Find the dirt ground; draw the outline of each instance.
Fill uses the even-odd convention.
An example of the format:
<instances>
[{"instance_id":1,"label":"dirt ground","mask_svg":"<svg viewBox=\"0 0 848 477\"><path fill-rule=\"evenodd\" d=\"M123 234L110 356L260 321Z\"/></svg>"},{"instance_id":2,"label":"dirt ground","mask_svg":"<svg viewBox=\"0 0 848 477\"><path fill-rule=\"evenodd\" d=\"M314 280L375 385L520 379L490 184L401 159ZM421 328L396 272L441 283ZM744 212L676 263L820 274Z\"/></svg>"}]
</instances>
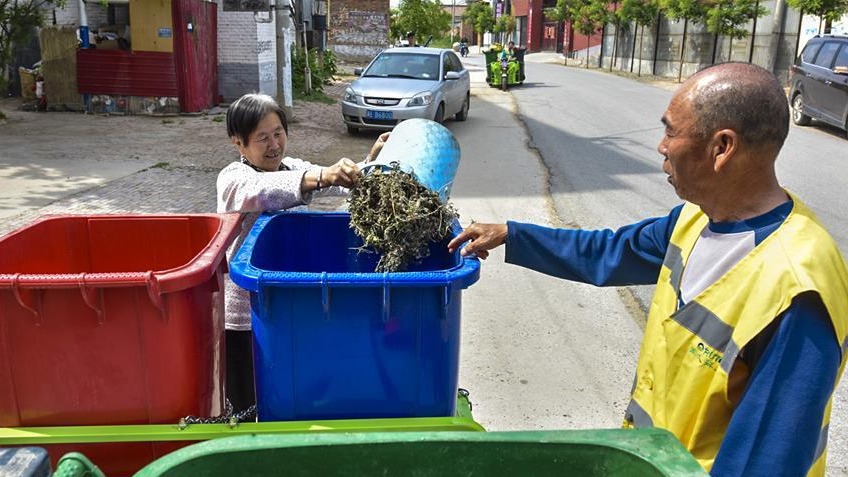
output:
<instances>
[{"instance_id":1,"label":"dirt ground","mask_svg":"<svg viewBox=\"0 0 848 477\"><path fill-rule=\"evenodd\" d=\"M160 117L86 114L75 112L32 112L20 110L21 98L8 98L0 102L0 108L7 117L5 121L0 121L0 142L6 156L49 162L51 158L75 159L79 158L108 160L114 158L150 160L164 168L182 168L219 169L236 158L236 151L227 138L224 119L225 107L218 106L203 114ZM317 102L295 101L286 154L323 165L332 164L343 156L358 160L366 154L377 133L365 133L355 136L348 135L341 119L339 103L329 105ZM349 82L343 79L325 87L324 93L338 100Z\"/></svg>"}]
</instances>

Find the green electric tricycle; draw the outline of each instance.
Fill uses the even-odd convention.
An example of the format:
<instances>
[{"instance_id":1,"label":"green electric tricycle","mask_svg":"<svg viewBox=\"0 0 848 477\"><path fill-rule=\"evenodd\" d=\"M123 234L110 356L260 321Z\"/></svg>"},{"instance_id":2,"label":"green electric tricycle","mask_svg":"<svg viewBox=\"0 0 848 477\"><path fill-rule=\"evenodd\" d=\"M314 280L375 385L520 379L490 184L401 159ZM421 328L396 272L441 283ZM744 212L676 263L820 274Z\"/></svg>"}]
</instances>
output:
<instances>
[{"instance_id":1,"label":"green electric tricycle","mask_svg":"<svg viewBox=\"0 0 848 477\"><path fill-rule=\"evenodd\" d=\"M486 61L487 83L491 86L507 90L510 86L521 85L525 81L524 64L524 56L527 49L521 48L514 48L511 52L505 51L504 47L499 44L495 43L490 49L484 52Z\"/></svg>"}]
</instances>

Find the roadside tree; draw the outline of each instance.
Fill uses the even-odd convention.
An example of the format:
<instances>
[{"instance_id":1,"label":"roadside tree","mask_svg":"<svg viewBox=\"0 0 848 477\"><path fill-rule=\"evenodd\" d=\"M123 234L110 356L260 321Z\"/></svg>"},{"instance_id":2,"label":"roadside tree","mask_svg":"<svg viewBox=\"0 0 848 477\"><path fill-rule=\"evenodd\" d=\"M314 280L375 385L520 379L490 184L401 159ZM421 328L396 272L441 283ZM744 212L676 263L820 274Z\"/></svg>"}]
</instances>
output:
<instances>
[{"instance_id":1,"label":"roadside tree","mask_svg":"<svg viewBox=\"0 0 848 477\"><path fill-rule=\"evenodd\" d=\"M477 36L477 44L482 46L484 33L493 31L495 26L494 13L493 9L486 1L479 0L469 1L465 12L463 15L463 20L471 23L474 32Z\"/></svg>"},{"instance_id":2,"label":"roadside tree","mask_svg":"<svg viewBox=\"0 0 848 477\"><path fill-rule=\"evenodd\" d=\"M848 14L848 0L786 0L787 4L803 13L815 15L820 18L819 29L818 34L829 33L832 22L840 19L843 15Z\"/></svg>"},{"instance_id":3,"label":"roadside tree","mask_svg":"<svg viewBox=\"0 0 848 477\"><path fill-rule=\"evenodd\" d=\"M715 64L717 53L717 41L719 35L725 35L730 37L728 52L728 60L730 60L732 49L732 39L741 39L747 37L749 33L748 29L741 27L752 20L763 16L767 12L758 0L717 0L709 6L705 14L707 29L715 35L713 48L712 63Z\"/></svg>"},{"instance_id":4,"label":"roadside tree","mask_svg":"<svg viewBox=\"0 0 848 477\"><path fill-rule=\"evenodd\" d=\"M515 30L516 20L514 16L510 15L501 15L497 20L494 27L495 32L503 34L503 38L502 42L505 44L512 39L512 35Z\"/></svg>"},{"instance_id":5,"label":"roadside tree","mask_svg":"<svg viewBox=\"0 0 848 477\"><path fill-rule=\"evenodd\" d=\"M684 20L684 27L680 49L678 76L678 83L682 78L683 65L685 57L688 27L689 23L702 23L705 21L706 9L705 3L700 0L659 0L661 9L663 13L668 19L677 21Z\"/></svg>"},{"instance_id":6,"label":"roadside tree","mask_svg":"<svg viewBox=\"0 0 848 477\"><path fill-rule=\"evenodd\" d=\"M418 43L423 45L428 37L441 38L451 29L451 14L445 11L438 0L401 0L397 9L391 10L390 31L393 40L405 37L405 33L409 31L415 32Z\"/></svg>"},{"instance_id":7,"label":"roadside tree","mask_svg":"<svg viewBox=\"0 0 848 477\"><path fill-rule=\"evenodd\" d=\"M622 0L621 7L617 13L626 21L633 21L639 28L639 67L637 71L637 76L641 76L641 69L643 49L642 48L645 27L650 26L655 24L660 10L657 0ZM631 54L631 73L632 71L633 58L635 58L636 43L634 40L633 45L633 51Z\"/></svg>"},{"instance_id":8,"label":"roadside tree","mask_svg":"<svg viewBox=\"0 0 848 477\"><path fill-rule=\"evenodd\" d=\"M607 2L603 0L575 0L571 5L572 10L571 15L573 26L577 32L588 37L590 45L592 36L600 30L610 19L610 12L608 9ZM586 68L589 68L589 47L586 50Z\"/></svg>"}]
</instances>

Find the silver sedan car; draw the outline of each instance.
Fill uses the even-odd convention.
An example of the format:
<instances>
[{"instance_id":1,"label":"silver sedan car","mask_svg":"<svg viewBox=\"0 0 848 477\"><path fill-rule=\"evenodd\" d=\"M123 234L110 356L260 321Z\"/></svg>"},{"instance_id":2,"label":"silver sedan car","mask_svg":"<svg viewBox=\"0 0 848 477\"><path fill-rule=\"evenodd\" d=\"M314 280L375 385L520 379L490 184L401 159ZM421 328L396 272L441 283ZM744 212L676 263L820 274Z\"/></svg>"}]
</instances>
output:
<instances>
[{"instance_id":1,"label":"silver sedan car","mask_svg":"<svg viewBox=\"0 0 848 477\"><path fill-rule=\"evenodd\" d=\"M454 116L456 120L463 121L467 118L470 102L470 74L452 50L420 47L399 47L385 50L376 56L364 70L356 69L354 73L359 76L345 91L342 103L343 119L350 133L356 133L359 129L390 130L401 121L412 118L427 118L442 123L445 118Z\"/></svg>"}]
</instances>

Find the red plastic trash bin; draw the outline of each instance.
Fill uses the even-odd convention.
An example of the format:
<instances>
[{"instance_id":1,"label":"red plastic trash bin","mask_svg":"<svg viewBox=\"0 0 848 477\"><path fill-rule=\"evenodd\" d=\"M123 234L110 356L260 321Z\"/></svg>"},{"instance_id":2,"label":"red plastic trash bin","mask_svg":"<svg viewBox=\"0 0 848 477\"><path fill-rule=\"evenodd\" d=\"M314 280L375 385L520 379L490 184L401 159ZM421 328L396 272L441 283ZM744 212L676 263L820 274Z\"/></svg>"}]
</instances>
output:
<instances>
[{"instance_id":1,"label":"red plastic trash bin","mask_svg":"<svg viewBox=\"0 0 848 477\"><path fill-rule=\"evenodd\" d=\"M186 415L218 415L223 407L223 275L226 270L225 250L241 229L239 214L200 214L196 215L121 215L49 216L0 238L0 427L171 423ZM115 457L126 452L101 447L96 453ZM108 474L112 469L107 461L100 464ZM119 459L131 462L131 456L122 455Z\"/></svg>"}]
</instances>

